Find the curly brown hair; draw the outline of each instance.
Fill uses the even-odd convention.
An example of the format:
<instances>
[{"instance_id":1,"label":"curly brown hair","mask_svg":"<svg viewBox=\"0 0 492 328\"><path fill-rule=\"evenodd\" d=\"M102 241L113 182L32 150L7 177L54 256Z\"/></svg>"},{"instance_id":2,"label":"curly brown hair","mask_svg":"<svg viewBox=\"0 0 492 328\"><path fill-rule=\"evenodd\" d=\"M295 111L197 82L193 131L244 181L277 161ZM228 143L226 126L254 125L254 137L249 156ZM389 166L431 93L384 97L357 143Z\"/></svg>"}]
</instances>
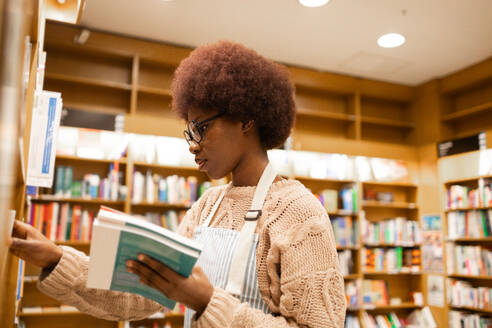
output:
<instances>
[{"instance_id":1,"label":"curly brown hair","mask_svg":"<svg viewBox=\"0 0 492 328\"><path fill-rule=\"evenodd\" d=\"M247 48L240 44L228 41L220 41L214 44L201 46L192 51L188 57L182 61L176 70L171 88L173 97L172 108L181 118L186 120L189 108L224 111L229 118L236 119L243 122L253 120L258 128L261 143L265 149L271 149L283 144L289 135L295 119L296 108L294 98L294 86L290 80L290 75L286 68L263 57L253 50Z\"/></svg>"}]
</instances>

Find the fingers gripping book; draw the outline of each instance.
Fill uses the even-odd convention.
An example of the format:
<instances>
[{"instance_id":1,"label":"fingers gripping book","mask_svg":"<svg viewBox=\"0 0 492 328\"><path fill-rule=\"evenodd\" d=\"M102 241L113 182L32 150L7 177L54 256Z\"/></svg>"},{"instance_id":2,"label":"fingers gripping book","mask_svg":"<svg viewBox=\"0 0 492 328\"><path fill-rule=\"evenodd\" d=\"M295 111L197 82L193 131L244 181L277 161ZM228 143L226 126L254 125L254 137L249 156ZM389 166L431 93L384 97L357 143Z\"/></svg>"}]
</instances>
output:
<instances>
[{"instance_id":1,"label":"fingers gripping book","mask_svg":"<svg viewBox=\"0 0 492 328\"><path fill-rule=\"evenodd\" d=\"M126 292L138 294L155 301L170 309L175 307L176 302L167 298L159 291L142 283L137 275L127 272L126 261L131 259L136 261L138 254L143 253L161 262L174 271L185 277L189 276L202 250L202 246L194 241L164 228L107 207L102 206L93 225L87 285L88 288L94 288Z\"/></svg>"}]
</instances>

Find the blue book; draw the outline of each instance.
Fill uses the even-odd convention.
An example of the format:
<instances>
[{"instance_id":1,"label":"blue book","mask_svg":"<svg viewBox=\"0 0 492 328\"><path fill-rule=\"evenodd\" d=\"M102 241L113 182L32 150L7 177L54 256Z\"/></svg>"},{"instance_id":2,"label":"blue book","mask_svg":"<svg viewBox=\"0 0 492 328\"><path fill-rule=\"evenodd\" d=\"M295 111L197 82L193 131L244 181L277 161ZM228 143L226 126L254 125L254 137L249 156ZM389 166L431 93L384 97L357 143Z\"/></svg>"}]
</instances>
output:
<instances>
[{"instance_id":1,"label":"blue book","mask_svg":"<svg viewBox=\"0 0 492 328\"><path fill-rule=\"evenodd\" d=\"M202 250L202 245L192 240L164 228L121 212L102 206L93 225L87 287L132 293L140 295L155 301L170 309L175 307L176 302L167 298L159 291L140 282L140 278L135 274L127 272L126 262L131 259L136 260L139 253L145 254L161 262L174 271L185 277L189 276Z\"/></svg>"}]
</instances>

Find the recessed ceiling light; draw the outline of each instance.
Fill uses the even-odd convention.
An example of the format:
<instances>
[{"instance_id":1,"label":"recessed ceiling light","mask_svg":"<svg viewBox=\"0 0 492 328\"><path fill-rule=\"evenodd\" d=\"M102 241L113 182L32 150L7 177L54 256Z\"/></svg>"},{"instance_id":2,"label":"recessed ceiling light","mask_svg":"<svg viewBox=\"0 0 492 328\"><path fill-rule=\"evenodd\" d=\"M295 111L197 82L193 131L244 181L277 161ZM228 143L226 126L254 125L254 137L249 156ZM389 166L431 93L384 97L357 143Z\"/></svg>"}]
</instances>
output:
<instances>
[{"instance_id":1,"label":"recessed ceiling light","mask_svg":"<svg viewBox=\"0 0 492 328\"><path fill-rule=\"evenodd\" d=\"M404 36L398 33L387 33L389 34L385 34L378 38L377 42L380 47L387 48L391 48L398 47L404 44L406 40Z\"/></svg>"},{"instance_id":2,"label":"recessed ceiling light","mask_svg":"<svg viewBox=\"0 0 492 328\"><path fill-rule=\"evenodd\" d=\"M331 0L299 0L299 3L307 7L320 7L328 3Z\"/></svg>"}]
</instances>

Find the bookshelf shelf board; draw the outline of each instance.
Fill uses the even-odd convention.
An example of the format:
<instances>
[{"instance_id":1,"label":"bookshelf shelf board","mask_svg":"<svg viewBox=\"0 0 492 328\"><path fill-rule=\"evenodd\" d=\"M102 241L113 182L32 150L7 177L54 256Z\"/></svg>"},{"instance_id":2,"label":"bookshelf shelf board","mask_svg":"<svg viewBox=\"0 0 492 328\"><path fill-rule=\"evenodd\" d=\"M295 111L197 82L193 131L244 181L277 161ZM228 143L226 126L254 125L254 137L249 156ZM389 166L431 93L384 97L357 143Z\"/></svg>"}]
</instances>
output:
<instances>
[{"instance_id":1,"label":"bookshelf shelf board","mask_svg":"<svg viewBox=\"0 0 492 328\"><path fill-rule=\"evenodd\" d=\"M402 187L417 188L417 185L411 182L399 181L362 181L362 184L366 185L379 186L389 186Z\"/></svg>"},{"instance_id":2,"label":"bookshelf shelf board","mask_svg":"<svg viewBox=\"0 0 492 328\"><path fill-rule=\"evenodd\" d=\"M140 203L132 203L131 206L134 207L147 207L166 208L171 208L188 209L192 206L188 204L176 203L176 204L160 202L142 202Z\"/></svg>"},{"instance_id":3,"label":"bookshelf shelf board","mask_svg":"<svg viewBox=\"0 0 492 328\"><path fill-rule=\"evenodd\" d=\"M350 307L346 308L346 311L349 312L357 312L361 310L361 308L353 308Z\"/></svg>"},{"instance_id":4,"label":"bookshelf shelf board","mask_svg":"<svg viewBox=\"0 0 492 328\"><path fill-rule=\"evenodd\" d=\"M80 162L95 163L105 163L110 164L116 162L120 164L125 164L127 163L126 158L117 159L117 160L102 159L98 159L86 158L77 156L69 155L58 155L57 153L56 158L57 160L74 161Z\"/></svg>"},{"instance_id":5,"label":"bookshelf shelf board","mask_svg":"<svg viewBox=\"0 0 492 328\"><path fill-rule=\"evenodd\" d=\"M45 77L49 80L54 80L72 83L88 85L108 88L121 90L125 90L130 91L132 86L129 84L118 82L103 80L94 79L69 75L53 73L46 73Z\"/></svg>"},{"instance_id":6,"label":"bookshelf shelf board","mask_svg":"<svg viewBox=\"0 0 492 328\"><path fill-rule=\"evenodd\" d=\"M409 309L414 309L423 307L422 305L418 305L413 303L400 303L402 304L394 305L367 305L367 304L363 306L363 309L367 311L375 311L388 310Z\"/></svg>"},{"instance_id":7,"label":"bookshelf shelf board","mask_svg":"<svg viewBox=\"0 0 492 328\"><path fill-rule=\"evenodd\" d=\"M356 250L360 248L360 246L358 245L346 245L348 246L337 245L336 248L338 250Z\"/></svg>"},{"instance_id":8,"label":"bookshelf shelf board","mask_svg":"<svg viewBox=\"0 0 492 328\"><path fill-rule=\"evenodd\" d=\"M370 124L384 126L396 127L398 128L411 129L415 128L415 123L406 121L397 120L382 118L366 116L362 116L361 118L361 122L366 124Z\"/></svg>"},{"instance_id":9,"label":"bookshelf shelf board","mask_svg":"<svg viewBox=\"0 0 492 328\"><path fill-rule=\"evenodd\" d=\"M485 179L492 178L492 175L480 175L482 176L478 176L466 178L449 180L443 183L447 186L455 184L471 182L481 179Z\"/></svg>"},{"instance_id":10,"label":"bookshelf shelf board","mask_svg":"<svg viewBox=\"0 0 492 328\"><path fill-rule=\"evenodd\" d=\"M143 86L138 86L137 91L138 89L138 92L152 95L156 95L168 97L171 97L171 90L167 89L153 87Z\"/></svg>"},{"instance_id":11,"label":"bookshelf shelf board","mask_svg":"<svg viewBox=\"0 0 492 328\"><path fill-rule=\"evenodd\" d=\"M26 312L22 312L18 315L22 318L23 317L37 317L58 316L88 316L90 315L77 311L72 310L70 311L64 311L42 312L35 312L29 313L31 312L24 313Z\"/></svg>"},{"instance_id":12,"label":"bookshelf shelf board","mask_svg":"<svg viewBox=\"0 0 492 328\"><path fill-rule=\"evenodd\" d=\"M335 212L329 211L327 211L327 214L330 216L357 216L357 213L352 211L340 210L339 210Z\"/></svg>"},{"instance_id":13,"label":"bookshelf shelf board","mask_svg":"<svg viewBox=\"0 0 492 328\"><path fill-rule=\"evenodd\" d=\"M113 205L122 205L126 202L122 200L116 200L116 201L97 198L93 199L79 198L66 198L58 197L51 195L41 195L38 197L32 198L31 201L42 202L64 202L71 203L90 204Z\"/></svg>"},{"instance_id":14,"label":"bookshelf shelf board","mask_svg":"<svg viewBox=\"0 0 492 328\"><path fill-rule=\"evenodd\" d=\"M147 168L166 169L172 170L176 170L176 169L189 171L195 173L200 172L197 167L176 166L166 165L162 165L154 163L150 163L140 162L136 161L138 162L133 162L133 165Z\"/></svg>"},{"instance_id":15,"label":"bookshelf shelf board","mask_svg":"<svg viewBox=\"0 0 492 328\"><path fill-rule=\"evenodd\" d=\"M348 274L350 275L345 275L344 278L346 280L355 280L361 278L361 275L357 274Z\"/></svg>"},{"instance_id":16,"label":"bookshelf shelf board","mask_svg":"<svg viewBox=\"0 0 492 328\"><path fill-rule=\"evenodd\" d=\"M488 280L492 281L492 276L478 276L472 275L454 274L450 274L447 276L451 278L464 279L483 280Z\"/></svg>"},{"instance_id":17,"label":"bookshelf shelf board","mask_svg":"<svg viewBox=\"0 0 492 328\"><path fill-rule=\"evenodd\" d=\"M389 272L387 271L371 271L367 272L363 272L363 275L368 276L372 276L391 275L414 275L419 276L417 275L422 275L422 272L402 271Z\"/></svg>"},{"instance_id":18,"label":"bookshelf shelf board","mask_svg":"<svg viewBox=\"0 0 492 328\"><path fill-rule=\"evenodd\" d=\"M457 306L449 305L450 308L458 310L464 310L483 313L490 314L492 314L492 310L487 309L483 309L471 307L461 306Z\"/></svg>"},{"instance_id":19,"label":"bookshelf shelf board","mask_svg":"<svg viewBox=\"0 0 492 328\"><path fill-rule=\"evenodd\" d=\"M487 102L483 104L477 105L472 107L457 111L453 113L446 114L441 117L441 121L444 122L451 122L469 116L483 112L490 111L492 110L492 100L491 102Z\"/></svg>"},{"instance_id":20,"label":"bookshelf shelf board","mask_svg":"<svg viewBox=\"0 0 492 328\"><path fill-rule=\"evenodd\" d=\"M482 210L487 210L492 209L492 206L487 206L483 207L467 208L463 208L449 209L445 210L446 213L460 211L465 211Z\"/></svg>"},{"instance_id":21,"label":"bookshelf shelf board","mask_svg":"<svg viewBox=\"0 0 492 328\"><path fill-rule=\"evenodd\" d=\"M309 117L334 120L348 122L354 122L355 120L355 115L354 115L343 113L330 112L326 111L307 108L299 108L297 112L297 116L302 117Z\"/></svg>"},{"instance_id":22,"label":"bookshelf shelf board","mask_svg":"<svg viewBox=\"0 0 492 328\"><path fill-rule=\"evenodd\" d=\"M364 207L388 208L405 209L418 209L418 208L417 204L413 203L399 202L384 202L368 200L363 200L361 205Z\"/></svg>"},{"instance_id":23,"label":"bookshelf shelf board","mask_svg":"<svg viewBox=\"0 0 492 328\"><path fill-rule=\"evenodd\" d=\"M321 178L317 178L297 175L292 177L295 179L300 181L304 181L323 182L335 183L346 184L351 184L357 182L353 180L341 179L337 179Z\"/></svg>"},{"instance_id":24,"label":"bookshelf shelf board","mask_svg":"<svg viewBox=\"0 0 492 328\"><path fill-rule=\"evenodd\" d=\"M452 239L448 238L447 241L459 243L468 243L466 242L475 243L479 243L484 242L482 243L492 242L492 237L476 238L464 237L466 238L460 238Z\"/></svg>"},{"instance_id":25,"label":"bookshelf shelf board","mask_svg":"<svg viewBox=\"0 0 492 328\"><path fill-rule=\"evenodd\" d=\"M61 246L80 247L89 247L90 245L90 241L55 241L56 244Z\"/></svg>"},{"instance_id":26,"label":"bookshelf shelf board","mask_svg":"<svg viewBox=\"0 0 492 328\"><path fill-rule=\"evenodd\" d=\"M411 248L420 247L421 245L422 244L414 243L374 243L376 244L368 243L364 243L363 246L371 248L374 247L390 247L388 248L396 247Z\"/></svg>"},{"instance_id":27,"label":"bookshelf shelf board","mask_svg":"<svg viewBox=\"0 0 492 328\"><path fill-rule=\"evenodd\" d=\"M155 322L162 323L168 322L174 325L174 324L178 325L178 326L183 324L184 316L184 314L178 313L174 313L170 312L172 313L168 313L160 315L153 315L147 318L141 320L133 321L132 323L134 327L139 327L140 325L147 326L151 327Z\"/></svg>"}]
</instances>

